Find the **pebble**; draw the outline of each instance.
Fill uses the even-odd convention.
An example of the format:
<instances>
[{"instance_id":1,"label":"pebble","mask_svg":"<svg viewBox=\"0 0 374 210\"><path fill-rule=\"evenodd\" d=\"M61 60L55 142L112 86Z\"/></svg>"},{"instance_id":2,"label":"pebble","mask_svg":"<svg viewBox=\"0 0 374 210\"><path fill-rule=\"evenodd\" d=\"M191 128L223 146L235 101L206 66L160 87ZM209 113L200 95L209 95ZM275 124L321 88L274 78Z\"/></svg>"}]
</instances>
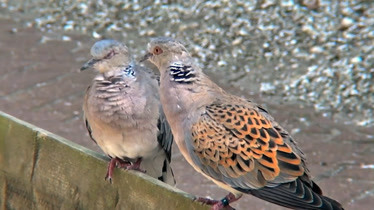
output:
<instances>
[{"instance_id":1,"label":"pebble","mask_svg":"<svg viewBox=\"0 0 374 210\"><path fill-rule=\"evenodd\" d=\"M71 37L67 36L62 36L62 41L71 41Z\"/></svg>"},{"instance_id":2,"label":"pebble","mask_svg":"<svg viewBox=\"0 0 374 210\"><path fill-rule=\"evenodd\" d=\"M100 39L102 36L98 33L95 31L93 31L92 34L93 38L98 39Z\"/></svg>"},{"instance_id":3,"label":"pebble","mask_svg":"<svg viewBox=\"0 0 374 210\"><path fill-rule=\"evenodd\" d=\"M10 30L11 31L9 32L14 34L18 32L18 29L17 28L13 28Z\"/></svg>"},{"instance_id":4,"label":"pebble","mask_svg":"<svg viewBox=\"0 0 374 210\"><path fill-rule=\"evenodd\" d=\"M354 20L353 19L348 17L344 17L341 21L340 27L343 31L344 30L348 28L354 24Z\"/></svg>"},{"instance_id":5,"label":"pebble","mask_svg":"<svg viewBox=\"0 0 374 210\"><path fill-rule=\"evenodd\" d=\"M217 65L218 63L218 66L222 67L227 65L227 62L222 60L220 61L218 61Z\"/></svg>"},{"instance_id":6,"label":"pebble","mask_svg":"<svg viewBox=\"0 0 374 210\"><path fill-rule=\"evenodd\" d=\"M311 53L315 53L319 54L323 52L324 51L323 47L317 46L313 46L310 50Z\"/></svg>"},{"instance_id":7,"label":"pebble","mask_svg":"<svg viewBox=\"0 0 374 210\"><path fill-rule=\"evenodd\" d=\"M362 62L362 58L359 56L355 57L354 57L349 61L353 64L358 64Z\"/></svg>"}]
</instances>

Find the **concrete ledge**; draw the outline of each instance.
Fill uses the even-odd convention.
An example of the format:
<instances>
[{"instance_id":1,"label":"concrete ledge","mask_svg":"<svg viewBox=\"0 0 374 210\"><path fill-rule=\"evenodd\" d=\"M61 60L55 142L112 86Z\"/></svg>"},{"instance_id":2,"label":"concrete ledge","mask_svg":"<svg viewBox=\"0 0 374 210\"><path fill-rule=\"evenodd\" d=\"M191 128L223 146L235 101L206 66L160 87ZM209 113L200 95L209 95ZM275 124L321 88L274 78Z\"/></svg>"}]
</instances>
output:
<instances>
[{"instance_id":1,"label":"concrete ledge","mask_svg":"<svg viewBox=\"0 0 374 210\"><path fill-rule=\"evenodd\" d=\"M0 111L0 209L142 209L156 209L160 210L169 209L208 209L208 207L192 201L193 196L141 173L116 169L113 177L114 183L110 184L104 180L108 158L98 153L94 152L58 136L16 118Z\"/></svg>"}]
</instances>

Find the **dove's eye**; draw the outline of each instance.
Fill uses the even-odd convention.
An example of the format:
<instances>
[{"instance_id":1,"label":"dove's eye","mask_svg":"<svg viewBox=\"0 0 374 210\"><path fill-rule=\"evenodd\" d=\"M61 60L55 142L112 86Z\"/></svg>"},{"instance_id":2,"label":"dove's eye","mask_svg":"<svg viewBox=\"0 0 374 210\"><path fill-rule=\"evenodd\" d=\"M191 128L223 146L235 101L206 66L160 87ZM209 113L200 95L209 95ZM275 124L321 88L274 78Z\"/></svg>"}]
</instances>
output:
<instances>
[{"instance_id":1,"label":"dove's eye","mask_svg":"<svg viewBox=\"0 0 374 210\"><path fill-rule=\"evenodd\" d=\"M156 46L153 51L153 54L158 55L162 53L163 51L160 47Z\"/></svg>"},{"instance_id":2,"label":"dove's eye","mask_svg":"<svg viewBox=\"0 0 374 210\"><path fill-rule=\"evenodd\" d=\"M104 58L105 59L109 59L113 57L116 53L112 50L112 51L107 54Z\"/></svg>"}]
</instances>

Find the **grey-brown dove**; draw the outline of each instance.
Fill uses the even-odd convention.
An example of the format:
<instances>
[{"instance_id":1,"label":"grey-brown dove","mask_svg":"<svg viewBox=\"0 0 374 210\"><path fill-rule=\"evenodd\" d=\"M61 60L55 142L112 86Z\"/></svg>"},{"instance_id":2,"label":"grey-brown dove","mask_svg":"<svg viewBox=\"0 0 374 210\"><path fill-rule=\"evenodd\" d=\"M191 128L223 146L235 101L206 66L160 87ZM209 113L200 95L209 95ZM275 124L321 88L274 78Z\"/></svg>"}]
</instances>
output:
<instances>
[{"instance_id":1,"label":"grey-brown dove","mask_svg":"<svg viewBox=\"0 0 374 210\"><path fill-rule=\"evenodd\" d=\"M261 199L286 207L296 209L344 209L338 202L323 195L318 185L311 180L305 161L304 155L288 132L276 122L273 118L265 109L253 102L230 94L226 92L206 76L195 62L186 49L180 42L169 38L157 38L148 43L148 53L143 60L148 59L157 66L161 74L160 83L160 92L161 100L166 117L171 126L175 141L184 157L196 170L215 183L230 192L226 197L219 201L199 197L199 201L212 205L212 209L220 209L239 199L244 194L251 194Z\"/></svg>"},{"instance_id":2,"label":"grey-brown dove","mask_svg":"<svg viewBox=\"0 0 374 210\"><path fill-rule=\"evenodd\" d=\"M159 96L159 92L158 81L152 71L136 64L131 57L127 47L123 44L114 40L102 40L95 43L91 49L91 54L93 58L83 65L81 70L90 69L96 69L98 73L87 90L85 95L83 107L85 123L90 136L107 155L111 158L105 178L111 180L113 171L116 166L128 169L132 169L142 171L155 178L172 185L175 185L174 175L170 167L171 149L173 139L170 128L162 111Z\"/></svg>"}]
</instances>

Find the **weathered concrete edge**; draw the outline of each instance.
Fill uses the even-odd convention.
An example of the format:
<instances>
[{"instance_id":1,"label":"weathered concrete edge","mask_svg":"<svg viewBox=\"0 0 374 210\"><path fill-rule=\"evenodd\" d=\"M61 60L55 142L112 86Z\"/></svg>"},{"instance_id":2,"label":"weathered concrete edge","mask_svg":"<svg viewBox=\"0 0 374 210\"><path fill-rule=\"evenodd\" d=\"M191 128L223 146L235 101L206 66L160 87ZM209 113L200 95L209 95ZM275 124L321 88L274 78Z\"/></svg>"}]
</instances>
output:
<instances>
[{"instance_id":1,"label":"weathered concrete edge","mask_svg":"<svg viewBox=\"0 0 374 210\"><path fill-rule=\"evenodd\" d=\"M30 130L35 135L35 139L37 139L32 141L38 141L38 138L45 138L52 139L58 143L73 150L77 150L85 155L89 158L94 158L100 161L105 165L109 159L107 157L101 154L86 148L77 144L57 135L45 130L35 126L31 124L7 114L0 111L0 118L8 120L12 122L23 126ZM140 177L148 182L149 186L152 187L156 186L159 190L168 191L174 193L177 197L181 196L185 198L185 202L192 202L188 205L184 204L181 206L187 206L191 205L192 209L205 209L208 207L197 203L193 201L194 196L166 184L144 174L130 171L118 170L117 169L116 173L124 174L116 176L116 180L118 177L135 176ZM6 175L12 175L8 173L6 167L5 168L1 166L4 160L0 153L0 169L2 172L0 175L0 182L7 178ZM1 139L2 136L6 137L6 134L0 134L0 147L5 146L5 139ZM7 131L8 133L8 128L2 128L0 131ZM0 206L5 207L4 203L0 202ZM5 192L4 187L1 191ZM103 172L105 173L105 168L103 168ZM2 152L1 147L0 152Z\"/></svg>"}]
</instances>

